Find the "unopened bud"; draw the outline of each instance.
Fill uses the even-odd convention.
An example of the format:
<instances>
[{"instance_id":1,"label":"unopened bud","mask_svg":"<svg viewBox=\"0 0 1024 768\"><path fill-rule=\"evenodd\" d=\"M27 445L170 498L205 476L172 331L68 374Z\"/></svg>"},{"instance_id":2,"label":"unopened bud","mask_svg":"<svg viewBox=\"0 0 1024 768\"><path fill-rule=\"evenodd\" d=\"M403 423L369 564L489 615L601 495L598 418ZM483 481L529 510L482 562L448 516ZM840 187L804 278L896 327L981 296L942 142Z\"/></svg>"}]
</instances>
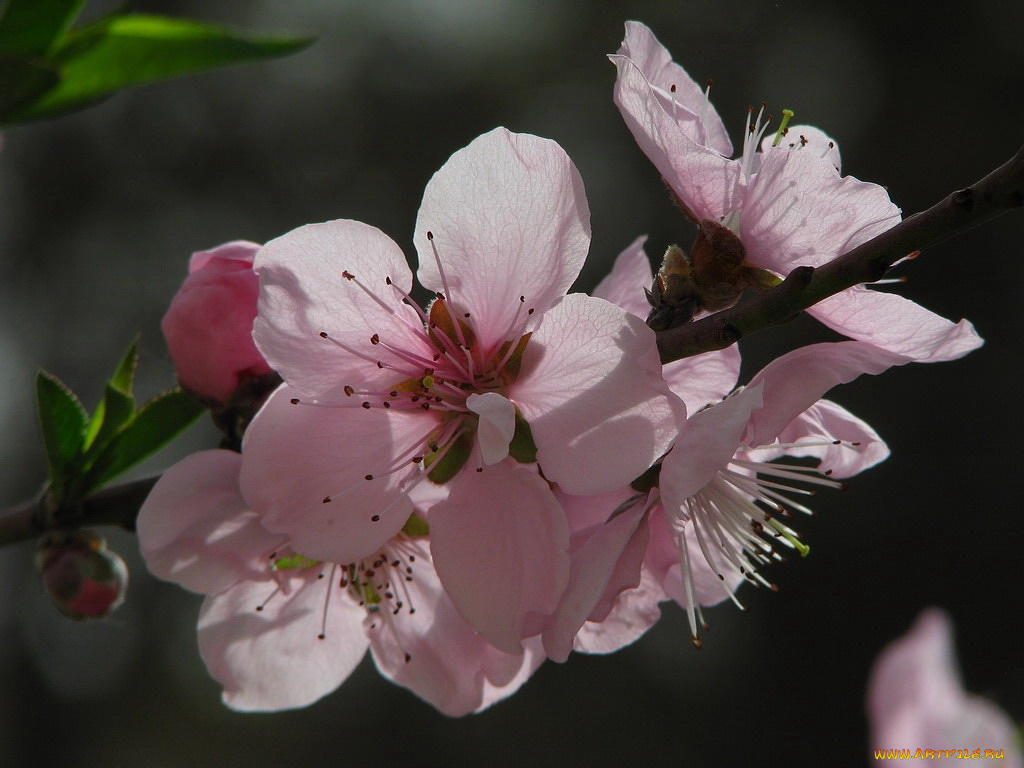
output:
<instances>
[{"instance_id":1,"label":"unopened bud","mask_svg":"<svg viewBox=\"0 0 1024 768\"><path fill-rule=\"evenodd\" d=\"M123 602L127 590L128 574L124 561L115 553L107 549L105 541L90 531L58 531L47 532L40 541L36 555L36 566L40 574L44 589L57 609L71 619L80 620L106 617Z\"/></svg>"}]
</instances>

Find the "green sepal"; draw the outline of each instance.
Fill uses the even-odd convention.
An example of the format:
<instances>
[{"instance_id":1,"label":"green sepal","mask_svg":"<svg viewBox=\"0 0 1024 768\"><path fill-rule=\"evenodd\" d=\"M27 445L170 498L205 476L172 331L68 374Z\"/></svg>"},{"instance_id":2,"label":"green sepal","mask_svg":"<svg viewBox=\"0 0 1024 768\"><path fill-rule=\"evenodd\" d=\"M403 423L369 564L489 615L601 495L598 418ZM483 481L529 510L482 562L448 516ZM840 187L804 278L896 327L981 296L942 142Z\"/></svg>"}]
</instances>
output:
<instances>
[{"instance_id":1,"label":"green sepal","mask_svg":"<svg viewBox=\"0 0 1024 768\"><path fill-rule=\"evenodd\" d=\"M199 418L207 409L178 387L156 396L147 402L104 444L96 443L97 455L89 462L89 466L82 480L80 493L86 494L100 487L145 459L170 442Z\"/></svg>"},{"instance_id":2,"label":"green sepal","mask_svg":"<svg viewBox=\"0 0 1024 768\"><path fill-rule=\"evenodd\" d=\"M83 7L85 0L8 0L0 20L0 56L23 58L44 57L75 20Z\"/></svg>"},{"instance_id":3,"label":"green sepal","mask_svg":"<svg viewBox=\"0 0 1024 768\"><path fill-rule=\"evenodd\" d=\"M86 410L72 391L56 377L41 369L36 376L37 404L47 457L50 480L50 488L58 503L62 500L66 488L73 478L84 443L88 421Z\"/></svg>"},{"instance_id":4,"label":"green sepal","mask_svg":"<svg viewBox=\"0 0 1024 768\"><path fill-rule=\"evenodd\" d=\"M412 538L429 536L429 524L414 512L408 519L402 529L402 533Z\"/></svg>"},{"instance_id":5,"label":"green sepal","mask_svg":"<svg viewBox=\"0 0 1024 768\"><path fill-rule=\"evenodd\" d=\"M472 436L463 433L449 446L447 451L441 459L437 460L437 454L428 454L424 460L424 466L428 468L428 478L436 484L441 485L452 479L466 465L472 450Z\"/></svg>"},{"instance_id":6,"label":"green sepal","mask_svg":"<svg viewBox=\"0 0 1024 768\"><path fill-rule=\"evenodd\" d=\"M129 347L105 387L104 397L97 406L91 418L84 443L84 447L87 451L91 448L101 449L107 441L132 419L135 413L135 400L132 393L134 374L138 359L138 339L136 338Z\"/></svg>"},{"instance_id":7,"label":"green sepal","mask_svg":"<svg viewBox=\"0 0 1024 768\"><path fill-rule=\"evenodd\" d=\"M528 423L522 415L518 407L515 409L515 429L513 437L509 445L509 455L519 463L532 463L536 461L537 449L532 436L532 431Z\"/></svg>"},{"instance_id":8,"label":"green sepal","mask_svg":"<svg viewBox=\"0 0 1024 768\"><path fill-rule=\"evenodd\" d=\"M232 64L288 54L309 46L313 39L248 37L225 28L193 20L138 14L112 14L68 32L51 51L47 59L61 67L60 83L36 100L3 116L4 121L21 121L54 116L85 107L123 89L196 73Z\"/></svg>"}]
</instances>

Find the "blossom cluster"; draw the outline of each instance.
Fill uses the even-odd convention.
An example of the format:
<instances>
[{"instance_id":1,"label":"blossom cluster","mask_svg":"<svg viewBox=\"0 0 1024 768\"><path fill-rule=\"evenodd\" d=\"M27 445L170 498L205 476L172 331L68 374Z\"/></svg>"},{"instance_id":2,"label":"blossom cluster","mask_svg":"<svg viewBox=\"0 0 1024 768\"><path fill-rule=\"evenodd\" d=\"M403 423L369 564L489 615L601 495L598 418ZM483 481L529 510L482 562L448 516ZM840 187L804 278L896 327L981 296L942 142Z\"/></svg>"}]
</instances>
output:
<instances>
[{"instance_id":1,"label":"blossom cluster","mask_svg":"<svg viewBox=\"0 0 1024 768\"><path fill-rule=\"evenodd\" d=\"M740 358L735 347L661 364L656 334L777 283L796 267L823 265L899 222L900 214L882 187L841 175L838 145L816 127L789 126L770 134L761 113L747 126L739 158L707 96L644 26L631 21L617 55L614 97L627 125L699 232L688 256L673 246L655 277L640 237L620 255L611 274L589 295L569 292L591 248L590 214L580 173L553 141L496 128L453 154L427 184L414 229L419 290L399 245L369 224L346 219L306 225L262 245L233 243L199 255L163 326L183 383L210 402L226 402L247 377L273 371L283 379L248 424L240 451L214 450L189 456L162 476L142 510L137 531L152 573L206 595L198 622L199 648L228 705L241 711L303 707L340 686L368 650L381 673L452 716L477 711L515 692L545 660L564 661L572 652L609 653L633 642L659 619L661 603L673 600L688 613L693 644L700 645L704 607L732 599L742 583L772 588L763 566L806 548L789 519L814 488L829 488L886 458L889 450L872 427L824 395L834 386L905 363L954 360L982 343L969 322L952 323L894 294L863 285L841 291L808 311L849 340L796 348L739 386Z\"/></svg>"}]
</instances>

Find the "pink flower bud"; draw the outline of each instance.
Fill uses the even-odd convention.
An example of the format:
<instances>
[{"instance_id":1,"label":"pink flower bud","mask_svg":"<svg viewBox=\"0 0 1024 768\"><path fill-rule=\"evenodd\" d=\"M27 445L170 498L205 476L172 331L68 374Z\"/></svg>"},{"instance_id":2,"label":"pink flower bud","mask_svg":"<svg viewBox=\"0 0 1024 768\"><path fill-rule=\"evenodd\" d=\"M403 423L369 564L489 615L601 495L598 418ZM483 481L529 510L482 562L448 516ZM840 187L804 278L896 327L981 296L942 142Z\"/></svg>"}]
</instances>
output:
<instances>
[{"instance_id":1,"label":"pink flower bud","mask_svg":"<svg viewBox=\"0 0 1024 768\"><path fill-rule=\"evenodd\" d=\"M256 311L258 280L252 269L253 259L260 245L245 241L232 241L208 251L195 252L191 257L188 275L172 302L161 324L181 384L195 395L223 403L227 401L245 378L266 374L271 370L253 343L251 333Z\"/></svg>"},{"instance_id":2,"label":"pink flower bud","mask_svg":"<svg viewBox=\"0 0 1024 768\"><path fill-rule=\"evenodd\" d=\"M57 609L70 618L76 620L106 617L123 602L127 590L128 572L123 560L115 553L107 549L105 541L89 531L53 531L42 537L36 556L36 564L45 590Z\"/></svg>"}]
</instances>

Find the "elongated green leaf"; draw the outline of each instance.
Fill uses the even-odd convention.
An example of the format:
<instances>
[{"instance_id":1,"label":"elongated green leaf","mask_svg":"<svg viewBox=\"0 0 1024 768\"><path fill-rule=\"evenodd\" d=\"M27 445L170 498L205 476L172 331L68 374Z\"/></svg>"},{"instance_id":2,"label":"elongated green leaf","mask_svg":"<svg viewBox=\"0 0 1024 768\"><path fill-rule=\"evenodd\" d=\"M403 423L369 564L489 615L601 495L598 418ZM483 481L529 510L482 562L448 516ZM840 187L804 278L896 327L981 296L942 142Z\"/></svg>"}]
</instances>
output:
<instances>
[{"instance_id":1,"label":"elongated green leaf","mask_svg":"<svg viewBox=\"0 0 1024 768\"><path fill-rule=\"evenodd\" d=\"M55 87L59 83L60 73L56 66L39 61L29 61L18 59L0 58L0 122L6 122L8 115L16 110L37 100L45 93Z\"/></svg>"},{"instance_id":2,"label":"elongated green leaf","mask_svg":"<svg viewBox=\"0 0 1024 768\"><path fill-rule=\"evenodd\" d=\"M150 456L171 441L196 421L206 409L179 388L161 394L144 404L132 419L102 447L86 473L82 486L82 494L95 490Z\"/></svg>"},{"instance_id":3,"label":"elongated green leaf","mask_svg":"<svg viewBox=\"0 0 1024 768\"><path fill-rule=\"evenodd\" d=\"M138 339L136 338L125 353L106 386L103 400L99 403L92 416L85 439L85 446L88 450L94 446L99 448L117 432L132 418L135 412L135 401L132 395L134 374L138 359Z\"/></svg>"},{"instance_id":4,"label":"elongated green leaf","mask_svg":"<svg viewBox=\"0 0 1024 768\"><path fill-rule=\"evenodd\" d=\"M87 413L78 399L69 388L53 375L40 370L36 379L38 408L49 468L51 489L60 500L64 489L71 479L79 458L84 440L88 418Z\"/></svg>"},{"instance_id":5,"label":"elongated green leaf","mask_svg":"<svg viewBox=\"0 0 1024 768\"><path fill-rule=\"evenodd\" d=\"M85 0L8 0L0 21L0 55L25 58L43 57L70 26L81 10Z\"/></svg>"},{"instance_id":6,"label":"elongated green leaf","mask_svg":"<svg viewBox=\"0 0 1024 768\"><path fill-rule=\"evenodd\" d=\"M34 103L15 112L11 119L22 120L50 116L82 107L122 89L247 61L289 54L312 43L309 39L264 38L248 37L221 27L191 20L145 15L128 15L108 17L70 32L52 53L52 59L62 66L62 79L59 85Z\"/></svg>"}]
</instances>

